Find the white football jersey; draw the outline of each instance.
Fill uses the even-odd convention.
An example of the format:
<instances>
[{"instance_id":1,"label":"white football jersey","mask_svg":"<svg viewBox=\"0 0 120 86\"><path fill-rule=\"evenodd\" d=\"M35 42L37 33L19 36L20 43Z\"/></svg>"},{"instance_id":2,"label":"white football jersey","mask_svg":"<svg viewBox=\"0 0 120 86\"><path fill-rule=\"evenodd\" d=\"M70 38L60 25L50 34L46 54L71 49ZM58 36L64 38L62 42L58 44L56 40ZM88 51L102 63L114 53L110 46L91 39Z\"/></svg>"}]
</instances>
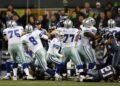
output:
<instances>
[{"instance_id":1,"label":"white football jersey","mask_svg":"<svg viewBox=\"0 0 120 86\"><path fill-rule=\"evenodd\" d=\"M89 28L83 27L81 29L80 35L80 39L78 40L82 40L80 42L82 43L79 43L83 46L85 46L89 45L90 38L85 36L84 35L85 32L90 32L94 34L97 32L97 29L94 27Z\"/></svg>"},{"instance_id":2,"label":"white football jersey","mask_svg":"<svg viewBox=\"0 0 120 86\"><path fill-rule=\"evenodd\" d=\"M79 33L78 43L77 41L77 46L81 46L81 42L82 44L81 39L81 33L80 35ZM83 25L80 25L80 28L83 28ZM82 32L82 29L80 29L80 33Z\"/></svg>"},{"instance_id":3,"label":"white football jersey","mask_svg":"<svg viewBox=\"0 0 120 86\"><path fill-rule=\"evenodd\" d=\"M3 30L3 34L6 35L8 42L8 44L16 44L21 43L20 36L22 35L23 31L23 27L21 26L13 26L15 27L10 27Z\"/></svg>"},{"instance_id":4,"label":"white football jersey","mask_svg":"<svg viewBox=\"0 0 120 86\"><path fill-rule=\"evenodd\" d=\"M59 39L57 38L53 38L50 42L48 52L46 52L53 55L54 53L55 52L59 52L59 51L61 47L61 43ZM54 49L57 50L57 51L54 51Z\"/></svg>"},{"instance_id":5,"label":"white football jersey","mask_svg":"<svg viewBox=\"0 0 120 86\"><path fill-rule=\"evenodd\" d=\"M108 27L107 32L114 33L112 34L119 32L120 32L120 28L119 27L115 27L113 28L109 28Z\"/></svg>"},{"instance_id":6,"label":"white football jersey","mask_svg":"<svg viewBox=\"0 0 120 86\"><path fill-rule=\"evenodd\" d=\"M62 48L66 47L70 47L75 46L75 39L77 35L79 32L80 31L76 28L67 28L69 29L65 28L58 28L58 30L62 30L64 33L64 40L62 44Z\"/></svg>"},{"instance_id":7,"label":"white football jersey","mask_svg":"<svg viewBox=\"0 0 120 86\"><path fill-rule=\"evenodd\" d=\"M41 32L43 31L37 30L36 30L31 33L29 33L21 37L22 42L25 43L26 43L30 50L31 50L35 53L38 49L43 48L43 45L40 38L43 38L48 39L47 35L45 35Z\"/></svg>"}]
</instances>

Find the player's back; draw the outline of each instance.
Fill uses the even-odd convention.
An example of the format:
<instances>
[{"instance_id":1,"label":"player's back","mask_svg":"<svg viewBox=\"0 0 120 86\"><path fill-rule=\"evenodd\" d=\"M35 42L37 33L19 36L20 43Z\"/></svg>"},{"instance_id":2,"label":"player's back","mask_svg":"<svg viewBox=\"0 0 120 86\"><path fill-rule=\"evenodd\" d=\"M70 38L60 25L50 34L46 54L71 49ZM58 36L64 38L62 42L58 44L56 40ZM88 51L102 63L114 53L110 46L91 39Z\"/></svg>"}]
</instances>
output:
<instances>
[{"instance_id":1,"label":"player's back","mask_svg":"<svg viewBox=\"0 0 120 86\"><path fill-rule=\"evenodd\" d=\"M40 37L41 31L40 30L36 30L31 33L29 33L25 35L22 37L21 36L21 40L26 42L29 48L34 52L36 52L38 49L43 48L42 41L41 43Z\"/></svg>"},{"instance_id":2,"label":"player's back","mask_svg":"<svg viewBox=\"0 0 120 86\"><path fill-rule=\"evenodd\" d=\"M75 40L77 33L78 35L79 30L76 28L67 28L69 29L65 28L61 28L62 31L63 29L64 35L64 40L62 46L63 47L68 47L75 46Z\"/></svg>"},{"instance_id":3,"label":"player's back","mask_svg":"<svg viewBox=\"0 0 120 86\"><path fill-rule=\"evenodd\" d=\"M21 36L23 31L23 27L19 26L13 26L15 27L10 27L5 29L3 32L4 35L5 33L8 40L8 44L17 44L21 43L20 36Z\"/></svg>"}]
</instances>

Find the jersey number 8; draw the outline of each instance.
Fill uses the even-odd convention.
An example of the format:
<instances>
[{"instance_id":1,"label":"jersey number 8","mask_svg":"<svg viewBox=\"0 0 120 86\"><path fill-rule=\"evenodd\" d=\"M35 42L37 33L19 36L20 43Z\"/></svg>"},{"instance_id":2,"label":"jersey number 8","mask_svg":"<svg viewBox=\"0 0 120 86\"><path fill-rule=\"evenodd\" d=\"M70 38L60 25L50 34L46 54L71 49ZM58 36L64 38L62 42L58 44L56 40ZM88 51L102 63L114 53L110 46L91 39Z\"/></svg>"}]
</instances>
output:
<instances>
[{"instance_id":1,"label":"jersey number 8","mask_svg":"<svg viewBox=\"0 0 120 86\"><path fill-rule=\"evenodd\" d=\"M29 37L29 41L34 45L37 45L37 42L34 37Z\"/></svg>"},{"instance_id":2,"label":"jersey number 8","mask_svg":"<svg viewBox=\"0 0 120 86\"><path fill-rule=\"evenodd\" d=\"M7 32L9 33L7 34L10 34L10 38L12 38L14 34L16 37L20 37L19 30L11 30Z\"/></svg>"}]
</instances>

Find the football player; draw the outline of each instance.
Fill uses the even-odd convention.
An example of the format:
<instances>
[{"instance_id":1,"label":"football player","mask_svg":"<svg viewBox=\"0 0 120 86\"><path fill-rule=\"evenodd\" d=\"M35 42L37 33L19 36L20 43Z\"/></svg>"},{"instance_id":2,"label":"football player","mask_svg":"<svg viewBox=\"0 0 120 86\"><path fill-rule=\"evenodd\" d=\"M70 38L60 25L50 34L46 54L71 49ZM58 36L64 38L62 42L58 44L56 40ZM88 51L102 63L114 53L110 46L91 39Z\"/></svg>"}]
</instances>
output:
<instances>
[{"instance_id":1,"label":"football player","mask_svg":"<svg viewBox=\"0 0 120 86\"><path fill-rule=\"evenodd\" d=\"M29 73L28 66L28 62L27 64L26 58L24 52L23 46L21 41L20 38L23 33L23 27L19 26L17 26L16 22L12 20L10 20L9 23L11 26L7 28L3 31L4 38L7 40L8 40L8 51L10 54L11 59L13 62L13 80L17 80L17 69L18 63L21 63L23 67L25 74L26 72L27 78L28 79L33 79L33 78Z\"/></svg>"},{"instance_id":2,"label":"football player","mask_svg":"<svg viewBox=\"0 0 120 86\"><path fill-rule=\"evenodd\" d=\"M76 37L78 36L79 32L80 31L76 28L73 28L73 24L71 20L69 19L68 19L64 21L64 27L62 28L57 28L57 30L62 30L64 33L64 40L63 40L61 52L64 54L65 58L63 58L64 60L65 61L69 59L70 60L71 59L76 66L78 70L80 75L78 75L79 77L77 78L82 79L83 76L81 74L83 71L83 65L78 53L75 47L76 41ZM80 81L82 81L81 79Z\"/></svg>"},{"instance_id":3,"label":"football player","mask_svg":"<svg viewBox=\"0 0 120 86\"><path fill-rule=\"evenodd\" d=\"M56 30L58 31L55 33L55 38L52 39L49 45L49 48L47 52L47 57L48 61L52 62L56 64L57 64L56 73L58 73L59 74L65 65L65 63L60 59L65 57L64 56L64 55L60 53L59 52L62 46L63 39L64 35L64 32Z\"/></svg>"},{"instance_id":4,"label":"football player","mask_svg":"<svg viewBox=\"0 0 120 86\"><path fill-rule=\"evenodd\" d=\"M44 71L51 75L51 76L56 78L58 80L62 78L58 75L60 74L55 73L53 70L47 67L46 56L46 52L44 48L43 49L43 45L40 38L42 38L48 40L48 36L47 35L43 35L45 34L40 30L38 29L34 31L31 29L27 29L24 31L28 33L26 34L21 37L22 43L25 43L28 47L31 51L32 49L32 51L35 55L36 59L38 60L39 64L43 69ZM37 23L37 27L40 27L41 23Z\"/></svg>"}]
</instances>

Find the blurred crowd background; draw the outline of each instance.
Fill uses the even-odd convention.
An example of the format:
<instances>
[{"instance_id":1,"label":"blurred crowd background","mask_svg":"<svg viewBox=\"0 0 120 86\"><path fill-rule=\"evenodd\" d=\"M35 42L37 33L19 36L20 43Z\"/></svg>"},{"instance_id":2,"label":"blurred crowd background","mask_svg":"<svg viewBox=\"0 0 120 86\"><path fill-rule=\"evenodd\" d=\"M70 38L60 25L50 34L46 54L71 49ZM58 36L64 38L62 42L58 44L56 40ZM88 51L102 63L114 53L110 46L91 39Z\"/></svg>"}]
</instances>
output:
<instances>
[{"instance_id":1,"label":"blurred crowd background","mask_svg":"<svg viewBox=\"0 0 120 86\"><path fill-rule=\"evenodd\" d=\"M88 2L84 1L84 4L81 6L70 7L69 4L69 0L63 0L63 8L58 8L41 9L39 8L41 3L39 1L38 4L39 4L38 8L34 9L29 7L29 5L30 1L28 0L27 5L26 3L27 7L25 8L24 9L24 13L23 11L21 15L19 11L16 10L20 10L16 8L11 4L9 4L6 8L2 9L1 8L0 15L0 44L1 48L0 49L7 49L7 42L4 41L2 35L2 33L3 29L7 27L5 22L12 19L16 21L18 25L22 25L24 28L26 24L31 24L34 28L35 26L35 22L38 20L42 22L42 28L46 29L48 32L48 30L51 26L56 25L63 20L66 16L70 18L73 22L74 27L79 28L79 27L82 23L82 20L87 17L89 16L93 17L96 21L96 23L95 25L97 29L104 28L102 27L107 27L107 23L108 19L112 19L111 18L115 19L117 26L120 27L120 8L119 1L117 2L111 2L104 1L108 3L104 4L100 4L102 3L98 1L94 2L96 4L92 5L94 4L91 5L91 2ZM55 4L54 2L53 5Z\"/></svg>"},{"instance_id":2,"label":"blurred crowd background","mask_svg":"<svg viewBox=\"0 0 120 86\"><path fill-rule=\"evenodd\" d=\"M36 25L36 21L40 21L44 30L49 31L50 28L54 26L62 26L61 22L65 19L69 17L73 22L73 25L74 27L79 29L82 22L85 18L89 17L89 16L94 18L96 22L95 25L95 26L98 30L107 27L107 21L112 18L113 19L116 21L116 26L120 27L120 1L118 0L98 0L100 1L94 0L74 0L74 2L76 3L80 3L83 5L77 5L73 3L72 2L73 0L61 0L62 2L62 8L60 5L56 6L58 3L56 2L60 0L56 0L55 4L49 1L51 0L47 0L52 4L51 6L54 8L51 8L44 3L45 4L43 4L39 2L43 0L34 0L35 2L36 3L35 8L32 7L31 2L32 0L25 0L25 3L24 2L24 0L20 0L20 2L27 6L21 6L20 8L20 4L18 7L11 3L16 0L8 0L6 7L0 8L0 50L7 50L7 41L4 40L2 35L2 31L6 28L7 28L6 22L10 20L14 20L16 21L18 25L20 25L24 27L28 24L31 24L35 29ZM43 44L46 49L48 48L47 42L43 41L44 42ZM0 7L5 4L4 3L2 4L2 0L0 0L2 5L0 6ZM53 6L55 5L56 7ZM18 2L17 4L19 4ZM42 9L41 7L42 5ZM1 54L0 56L2 56ZM44 8L45 7L47 8Z\"/></svg>"}]
</instances>

